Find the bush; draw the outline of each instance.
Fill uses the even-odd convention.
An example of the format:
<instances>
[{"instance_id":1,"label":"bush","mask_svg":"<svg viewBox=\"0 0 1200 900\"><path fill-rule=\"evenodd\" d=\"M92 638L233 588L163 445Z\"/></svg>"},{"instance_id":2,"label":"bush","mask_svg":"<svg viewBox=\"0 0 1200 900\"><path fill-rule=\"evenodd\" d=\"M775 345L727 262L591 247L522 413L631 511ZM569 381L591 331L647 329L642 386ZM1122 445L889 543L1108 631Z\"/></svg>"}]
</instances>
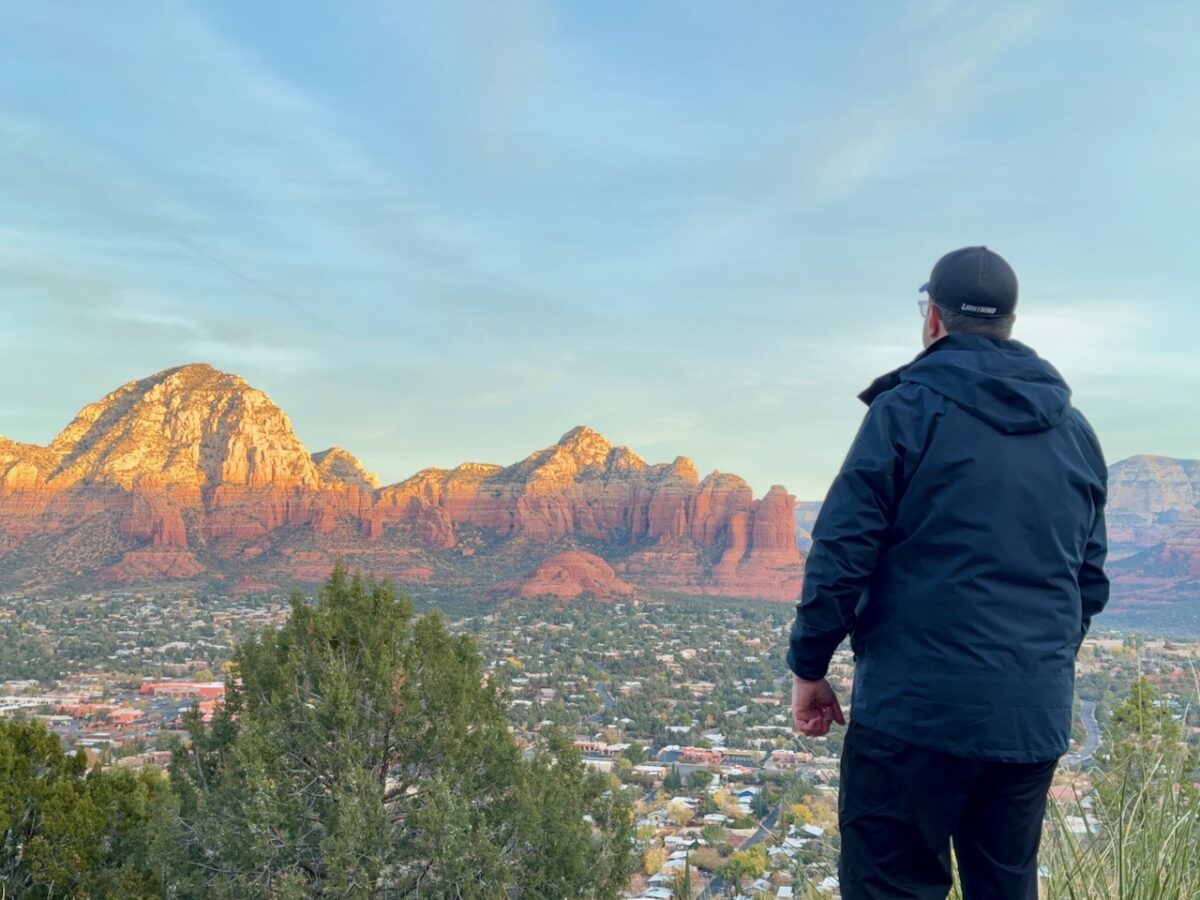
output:
<instances>
[{"instance_id":1,"label":"bush","mask_svg":"<svg viewBox=\"0 0 1200 900\"><path fill-rule=\"evenodd\" d=\"M1194 758L1182 739L1185 731L1143 678L1131 687L1129 698L1114 711L1106 739L1106 752L1097 756L1103 768L1095 774L1091 811L1080 804L1065 812L1051 804L1041 855L1042 864L1049 870L1045 896L1052 899L1115 898L1122 900L1155 900L1200 897L1200 796L1194 786L1197 776ZM1068 814L1087 824L1089 831L1080 835L1068 827Z\"/></svg>"}]
</instances>

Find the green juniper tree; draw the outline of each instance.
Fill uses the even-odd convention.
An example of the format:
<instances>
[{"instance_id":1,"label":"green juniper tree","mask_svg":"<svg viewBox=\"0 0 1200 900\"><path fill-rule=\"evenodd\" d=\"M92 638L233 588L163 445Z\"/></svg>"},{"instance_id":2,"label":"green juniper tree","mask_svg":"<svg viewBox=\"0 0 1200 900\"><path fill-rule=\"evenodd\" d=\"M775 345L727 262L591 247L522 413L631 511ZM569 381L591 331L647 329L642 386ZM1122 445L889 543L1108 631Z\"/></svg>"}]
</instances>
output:
<instances>
[{"instance_id":1,"label":"green juniper tree","mask_svg":"<svg viewBox=\"0 0 1200 900\"><path fill-rule=\"evenodd\" d=\"M670 793L677 793L683 789L683 779L676 766L673 764L670 771L663 781L663 789Z\"/></svg>"},{"instance_id":2,"label":"green juniper tree","mask_svg":"<svg viewBox=\"0 0 1200 900\"><path fill-rule=\"evenodd\" d=\"M1131 684L1128 696L1114 709L1109 719L1106 740L1094 756L1109 776L1098 781L1097 788L1098 797L1110 813L1124 804L1129 796L1134 796L1145 785L1164 781L1169 788L1170 776L1177 779L1181 773L1190 777L1182 784L1183 790L1191 789L1190 776L1196 775L1189 750L1183 741L1183 727L1175 718L1170 707L1159 695L1146 677L1139 677Z\"/></svg>"},{"instance_id":3,"label":"green juniper tree","mask_svg":"<svg viewBox=\"0 0 1200 900\"><path fill-rule=\"evenodd\" d=\"M155 822L160 806L168 801L166 783L157 772L88 770L84 754L63 752L59 739L39 722L0 722L0 896L30 898L116 897L145 898L161 896L161 866Z\"/></svg>"},{"instance_id":4,"label":"green juniper tree","mask_svg":"<svg viewBox=\"0 0 1200 900\"><path fill-rule=\"evenodd\" d=\"M338 566L311 607L296 596L286 625L237 648L224 706L208 727L193 716L190 745L175 753L171 780L179 796L178 828L187 858L170 888L181 897L382 897L541 898L618 896L634 866L630 806L610 779L586 769L569 741L551 736L547 747L525 760L508 730L499 689L487 678L471 639L449 635L437 615L415 618L410 603L387 584L367 583Z\"/></svg>"}]
</instances>

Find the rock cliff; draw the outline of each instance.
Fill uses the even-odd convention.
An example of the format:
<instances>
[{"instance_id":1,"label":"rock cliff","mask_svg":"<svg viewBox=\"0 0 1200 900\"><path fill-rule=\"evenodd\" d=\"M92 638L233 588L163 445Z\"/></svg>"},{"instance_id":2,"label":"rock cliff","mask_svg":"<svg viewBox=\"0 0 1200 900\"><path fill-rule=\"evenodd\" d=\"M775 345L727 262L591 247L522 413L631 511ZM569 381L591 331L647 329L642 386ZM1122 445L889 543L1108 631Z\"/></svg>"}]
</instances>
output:
<instances>
[{"instance_id":1,"label":"rock cliff","mask_svg":"<svg viewBox=\"0 0 1200 900\"><path fill-rule=\"evenodd\" d=\"M585 542L637 586L691 593L795 600L802 569L794 522L794 499L779 485L759 500L737 475L714 472L700 479L690 459L651 464L585 426L574 427L553 444L508 466L468 462L450 469L426 469L397 484L384 486L348 452L336 447L311 455L296 436L284 411L241 378L199 363L168 370L123 386L83 410L46 448L0 438L0 579L7 584L50 584L70 578L116 580L206 578L244 584L318 580L337 555L374 572L416 582L495 583L495 572L514 572ZM583 577L583 558L568 556L538 578ZM613 591L625 584L612 573Z\"/></svg>"},{"instance_id":2,"label":"rock cliff","mask_svg":"<svg viewBox=\"0 0 1200 900\"><path fill-rule=\"evenodd\" d=\"M1115 585L1116 608L1136 606L1140 603L1160 603L1200 593L1200 461L1153 456L1135 456L1110 466L1107 518L1110 546L1109 574Z\"/></svg>"}]
</instances>

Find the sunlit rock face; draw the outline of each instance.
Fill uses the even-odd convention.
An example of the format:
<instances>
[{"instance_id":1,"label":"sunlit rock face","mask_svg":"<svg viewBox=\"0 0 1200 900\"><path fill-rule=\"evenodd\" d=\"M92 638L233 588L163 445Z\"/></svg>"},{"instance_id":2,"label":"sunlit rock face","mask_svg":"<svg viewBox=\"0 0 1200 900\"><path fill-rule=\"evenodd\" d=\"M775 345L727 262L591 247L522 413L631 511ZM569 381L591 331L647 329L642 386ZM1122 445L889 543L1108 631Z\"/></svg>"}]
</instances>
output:
<instances>
[{"instance_id":1,"label":"sunlit rock face","mask_svg":"<svg viewBox=\"0 0 1200 900\"><path fill-rule=\"evenodd\" d=\"M1124 521L1149 525L1157 523L1169 523L1195 515L1200 511L1200 460L1186 460L1143 455L1129 458L1114 464L1109 470L1108 501L1109 515Z\"/></svg>"},{"instance_id":2,"label":"sunlit rock face","mask_svg":"<svg viewBox=\"0 0 1200 900\"><path fill-rule=\"evenodd\" d=\"M621 576L650 587L686 593L796 600L803 570L794 525L794 498L778 485L758 501L747 484L736 475L715 472L699 481L692 461L679 456L670 464L648 464L627 448L614 446L603 436L582 426L570 430L556 443L508 467L469 463L449 470L429 469L380 492L371 533L380 538L389 526L410 527L425 544L448 550L456 546L455 529L470 524L497 536L522 539L522 546L580 539L601 542Z\"/></svg>"},{"instance_id":3,"label":"sunlit rock face","mask_svg":"<svg viewBox=\"0 0 1200 900\"><path fill-rule=\"evenodd\" d=\"M1115 463L1109 470L1109 491L1106 514L1110 545L1110 556L1114 561L1124 559L1172 539L1180 530L1200 524L1200 461L1151 456L1137 456Z\"/></svg>"},{"instance_id":4,"label":"sunlit rock face","mask_svg":"<svg viewBox=\"0 0 1200 900\"><path fill-rule=\"evenodd\" d=\"M1153 456L1137 456L1115 463L1109 470L1109 491L1106 515L1110 548L1109 573L1114 582L1115 608L1168 603L1186 596L1194 596L1200 581L1200 461Z\"/></svg>"},{"instance_id":5,"label":"sunlit rock face","mask_svg":"<svg viewBox=\"0 0 1200 900\"><path fill-rule=\"evenodd\" d=\"M618 578L610 565L598 556L582 551L573 550L556 554L545 560L525 579L496 586L491 593L501 596L517 596L525 598L548 597L569 600L585 595L598 599L611 599L628 597L637 593L634 587Z\"/></svg>"},{"instance_id":6,"label":"sunlit rock face","mask_svg":"<svg viewBox=\"0 0 1200 900\"><path fill-rule=\"evenodd\" d=\"M338 556L367 571L412 582L497 583L496 572L536 571L539 563L586 543L588 554L562 559L540 578L578 579L617 594L640 586L687 593L795 600L802 570L794 522L794 499L779 485L758 500L739 476L714 472L701 479L686 456L654 465L585 426L574 427L553 444L509 466L467 462L450 469L426 469L399 483L384 487L353 455L337 446L311 455L295 434L288 418L264 393L237 376L195 363L124 385L87 407L45 448L0 438L0 576L6 584L45 584L94 576L113 582L207 578L239 585L319 580ZM593 559L610 568L594 571Z\"/></svg>"}]
</instances>

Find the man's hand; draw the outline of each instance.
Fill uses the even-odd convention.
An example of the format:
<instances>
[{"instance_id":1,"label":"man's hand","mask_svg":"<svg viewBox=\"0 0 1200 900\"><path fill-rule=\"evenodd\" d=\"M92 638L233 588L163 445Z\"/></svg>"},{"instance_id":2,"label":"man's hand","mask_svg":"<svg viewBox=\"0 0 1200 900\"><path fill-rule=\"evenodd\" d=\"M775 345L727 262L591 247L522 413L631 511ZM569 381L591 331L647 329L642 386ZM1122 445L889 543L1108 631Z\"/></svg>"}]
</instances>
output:
<instances>
[{"instance_id":1,"label":"man's hand","mask_svg":"<svg viewBox=\"0 0 1200 900\"><path fill-rule=\"evenodd\" d=\"M827 734L832 722L845 726L845 719L837 697L827 680L809 681L800 678L793 673L792 710L794 727L797 732L809 736L821 736Z\"/></svg>"}]
</instances>

